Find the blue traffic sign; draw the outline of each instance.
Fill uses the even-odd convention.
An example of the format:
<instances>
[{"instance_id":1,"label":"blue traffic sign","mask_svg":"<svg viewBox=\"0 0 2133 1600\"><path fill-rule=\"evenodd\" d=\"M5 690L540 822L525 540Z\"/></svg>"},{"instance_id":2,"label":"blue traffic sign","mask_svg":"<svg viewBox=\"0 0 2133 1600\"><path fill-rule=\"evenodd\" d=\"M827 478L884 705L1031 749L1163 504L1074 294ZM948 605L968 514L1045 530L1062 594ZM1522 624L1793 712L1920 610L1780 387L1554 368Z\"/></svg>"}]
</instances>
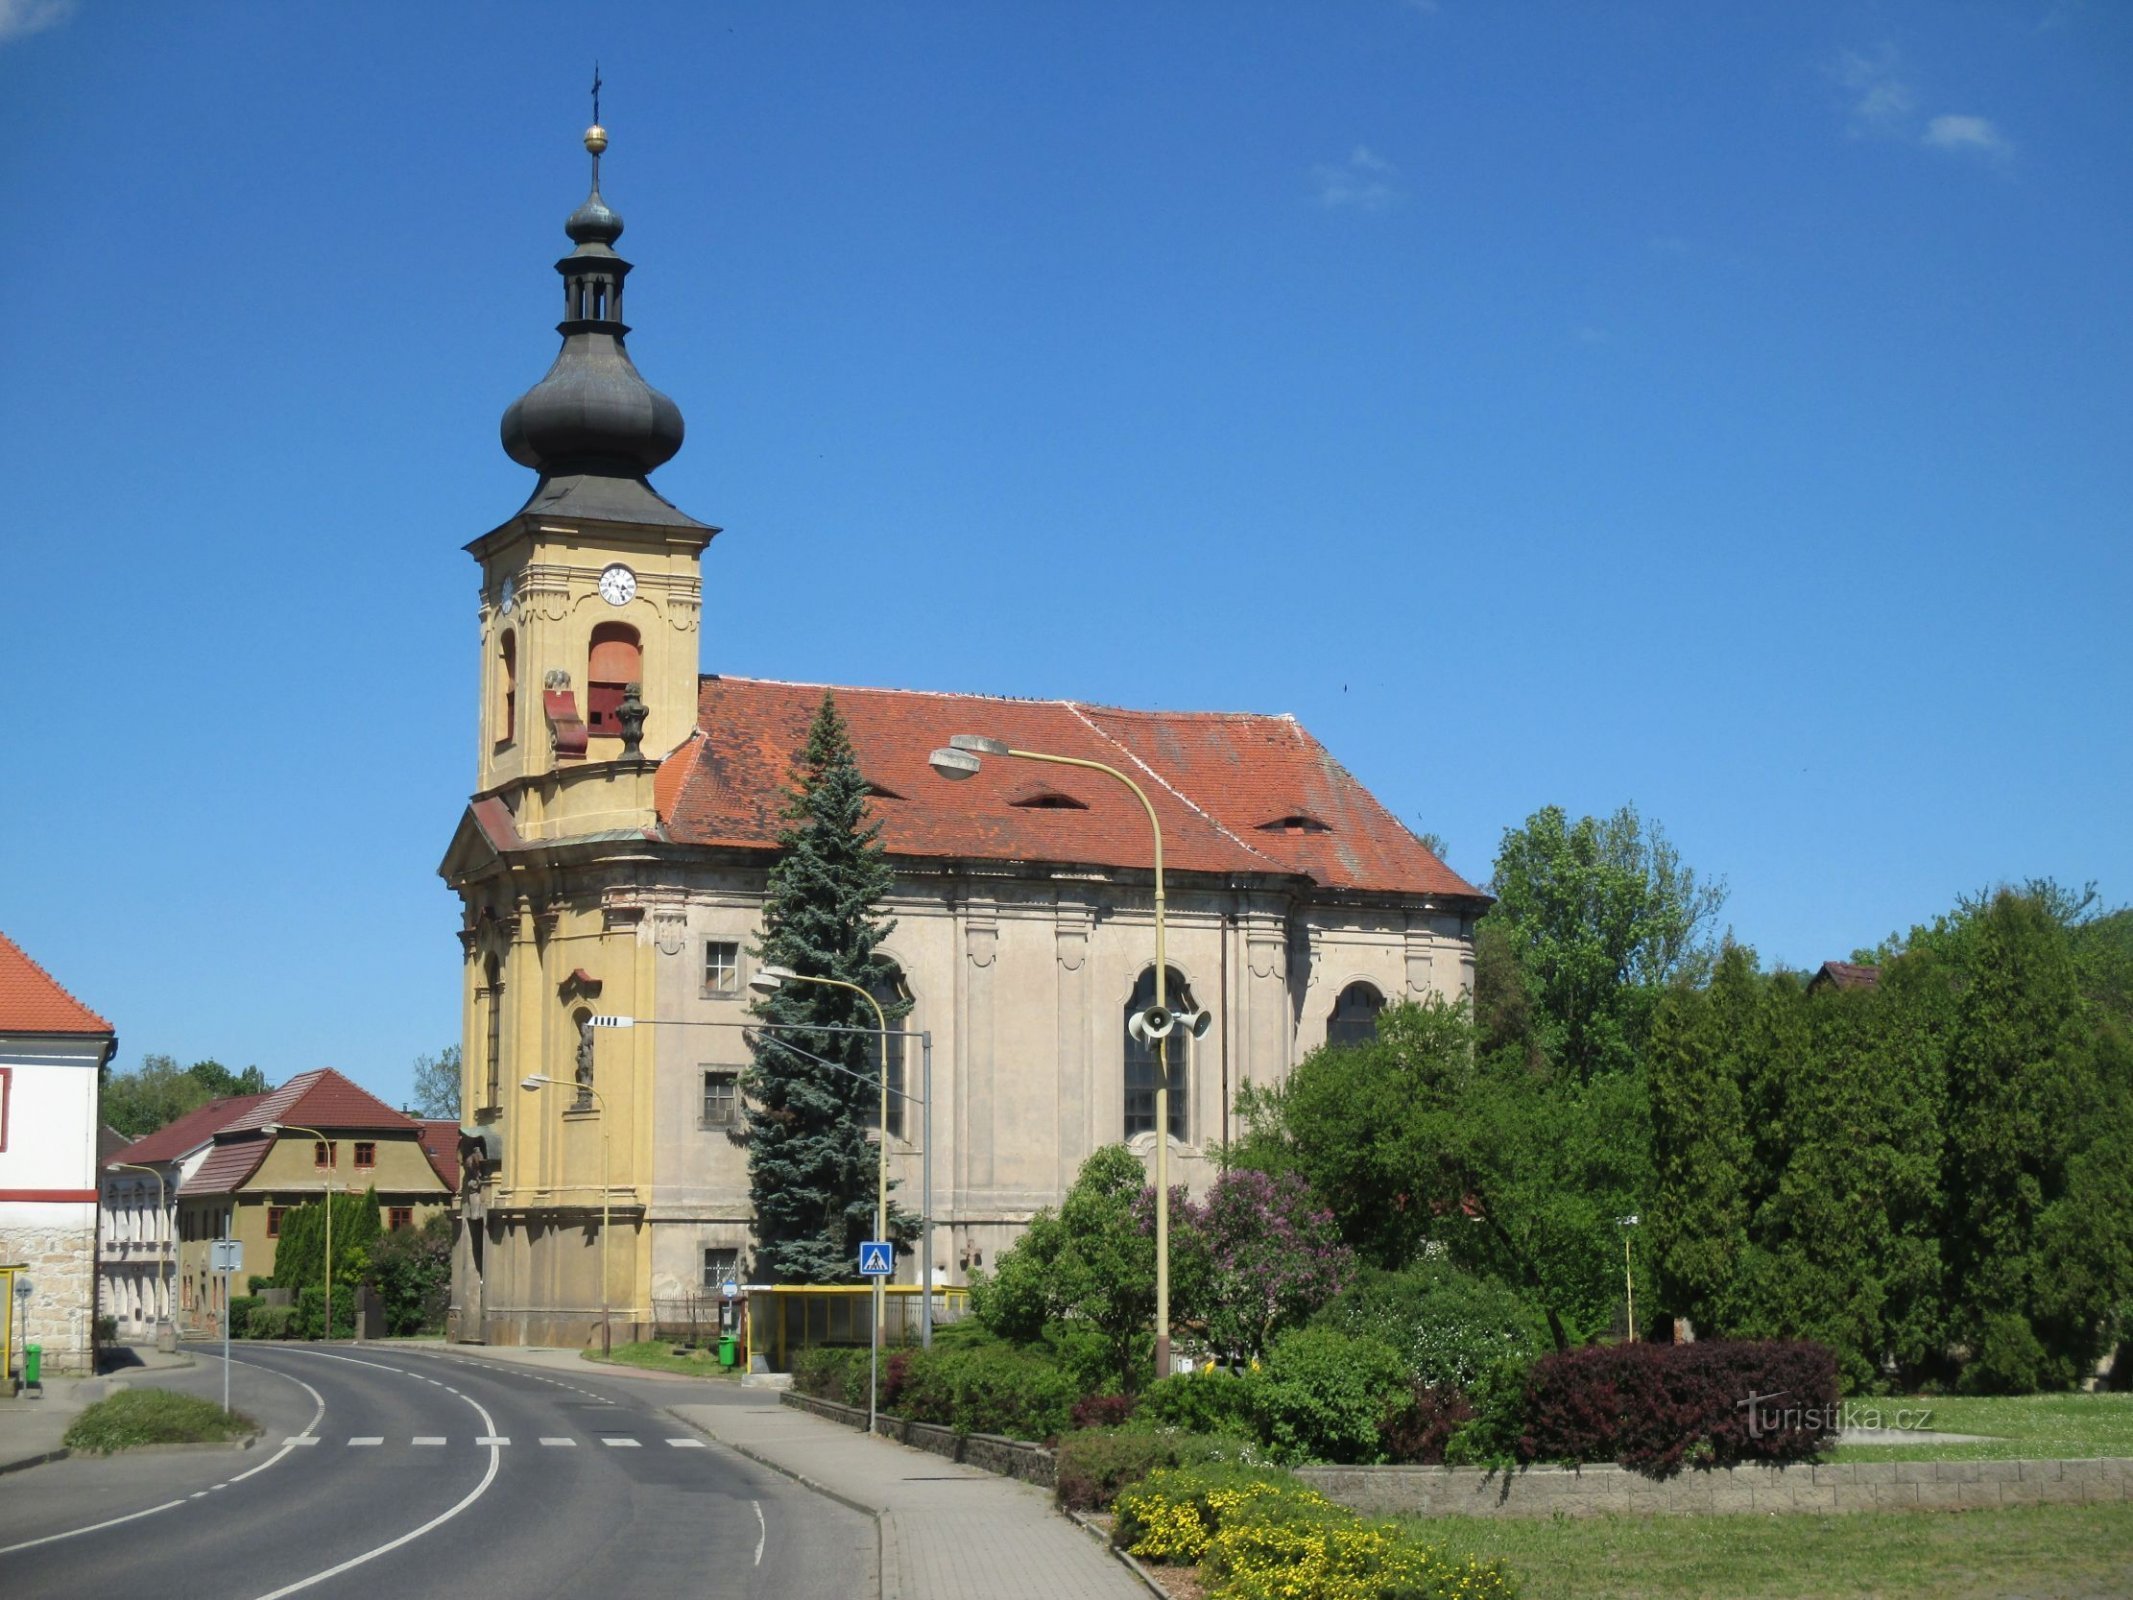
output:
<instances>
[{"instance_id":1,"label":"blue traffic sign","mask_svg":"<svg viewBox=\"0 0 2133 1600\"><path fill-rule=\"evenodd\" d=\"M888 1276L893 1274L893 1244L888 1241L863 1241L860 1246L858 1271L862 1276Z\"/></svg>"}]
</instances>

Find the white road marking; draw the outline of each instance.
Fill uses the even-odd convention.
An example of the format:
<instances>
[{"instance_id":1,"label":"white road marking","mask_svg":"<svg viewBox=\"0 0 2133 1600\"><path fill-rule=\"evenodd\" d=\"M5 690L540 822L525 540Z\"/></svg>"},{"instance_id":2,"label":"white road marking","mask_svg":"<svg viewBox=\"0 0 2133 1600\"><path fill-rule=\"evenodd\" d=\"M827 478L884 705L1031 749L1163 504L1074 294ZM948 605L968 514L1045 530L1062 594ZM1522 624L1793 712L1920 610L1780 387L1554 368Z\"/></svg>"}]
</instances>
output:
<instances>
[{"instance_id":1,"label":"white road marking","mask_svg":"<svg viewBox=\"0 0 2133 1600\"><path fill-rule=\"evenodd\" d=\"M604 1437L601 1442L608 1447L623 1448L640 1448L640 1443L637 1439L629 1437Z\"/></svg>"},{"instance_id":2,"label":"white road marking","mask_svg":"<svg viewBox=\"0 0 2133 1600\"><path fill-rule=\"evenodd\" d=\"M284 1441L284 1448L311 1446L317 1445L320 1441L318 1437L313 1435L288 1436Z\"/></svg>"},{"instance_id":3,"label":"white road marking","mask_svg":"<svg viewBox=\"0 0 2133 1600\"><path fill-rule=\"evenodd\" d=\"M416 1436L411 1439L411 1444L416 1447L441 1447L447 1444L445 1436Z\"/></svg>"},{"instance_id":4,"label":"white road marking","mask_svg":"<svg viewBox=\"0 0 2133 1600\"><path fill-rule=\"evenodd\" d=\"M704 1443L701 1439L673 1437L665 1441L670 1447L690 1449L705 1448Z\"/></svg>"},{"instance_id":5,"label":"white road marking","mask_svg":"<svg viewBox=\"0 0 2133 1600\"><path fill-rule=\"evenodd\" d=\"M364 1447L381 1446L383 1442L382 1436L360 1436L348 1438L347 1443L349 1447Z\"/></svg>"},{"instance_id":6,"label":"white road marking","mask_svg":"<svg viewBox=\"0 0 2133 1600\"><path fill-rule=\"evenodd\" d=\"M574 1438L564 1437L541 1437L539 1443L545 1447L575 1447L577 1442Z\"/></svg>"},{"instance_id":7,"label":"white road marking","mask_svg":"<svg viewBox=\"0 0 2133 1600\"><path fill-rule=\"evenodd\" d=\"M488 1465L480 1482L452 1507L409 1532L320 1572L259 1596L256 1600L278 1600L348 1571L401 1547L455 1518L485 1494L497 1477L501 1459L501 1449L491 1446ZM479 1414L489 1436L495 1437L494 1419L479 1402L467 1396L459 1397ZM327 1356L328 1359L350 1360L354 1358Z\"/></svg>"},{"instance_id":8,"label":"white road marking","mask_svg":"<svg viewBox=\"0 0 2133 1600\"><path fill-rule=\"evenodd\" d=\"M759 1501L751 1501L759 1528L759 1534L754 1553L754 1565L760 1566L763 1557L767 1535L767 1527L761 1505Z\"/></svg>"},{"instance_id":9,"label":"white road marking","mask_svg":"<svg viewBox=\"0 0 2133 1600\"><path fill-rule=\"evenodd\" d=\"M121 1525L184 1505L191 1496L179 1498L129 1514L0 1548L0 1555L6 1555ZM315 1400L316 1410L306 1430L315 1429L325 1410L325 1401L318 1391L302 1381L273 1367L232 1358L233 1364L245 1365L284 1378L302 1388ZM277 1464L299 1440L291 1439L269 1459L233 1477L228 1483L240 1482ZM315 1437L301 1442L317 1443Z\"/></svg>"},{"instance_id":10,"label":"white road marking","mask_svg":"<svg viewBox=\"0 0 2133 1600\"><path fill-rule=\"evenodd\" d=\"M508 1446L511 1442L508 1437L489 1435L477 1437L474 1442L478 1446Z\"/></svg>"}]
</instances>

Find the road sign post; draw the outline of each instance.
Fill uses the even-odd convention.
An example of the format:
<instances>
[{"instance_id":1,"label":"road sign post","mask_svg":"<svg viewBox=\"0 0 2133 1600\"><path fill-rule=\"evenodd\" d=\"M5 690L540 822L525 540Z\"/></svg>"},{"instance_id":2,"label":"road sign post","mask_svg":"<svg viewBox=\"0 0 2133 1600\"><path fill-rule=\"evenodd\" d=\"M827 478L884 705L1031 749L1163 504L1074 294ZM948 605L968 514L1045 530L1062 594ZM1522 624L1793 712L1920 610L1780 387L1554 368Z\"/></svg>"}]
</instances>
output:
<instances>
[{"instance_id":1,"label":"road sign post","mask_svg":"<svg viewBox=\"0 0 2133 1600\"><path fill-rule=\"evenodd\" d=\"M884 1240L867 1240L860 1244L858 1268L860 1275L874 1279L873 1310L870 1344L869 1434L874 1433L878 1412L879 1366L883 1323L886 1303L882 1289L883 1281L893 1273L894 1243Z\"/></svg>"},{"instance_id":2,"label":"road sign post","mask_svg":"<svg viewBox=\"0 0 2133 1600\"><path fill-rule=\"evenodd\" d=\"M235 1239L219 1238L211 1241L210 1269L221 1273L223 1289L221 1315L224 1332L224 1362L223 1407L226 1412L230 1405L231 1278L243 1265L242 1241Z\"/></svg>"}]
</instances>

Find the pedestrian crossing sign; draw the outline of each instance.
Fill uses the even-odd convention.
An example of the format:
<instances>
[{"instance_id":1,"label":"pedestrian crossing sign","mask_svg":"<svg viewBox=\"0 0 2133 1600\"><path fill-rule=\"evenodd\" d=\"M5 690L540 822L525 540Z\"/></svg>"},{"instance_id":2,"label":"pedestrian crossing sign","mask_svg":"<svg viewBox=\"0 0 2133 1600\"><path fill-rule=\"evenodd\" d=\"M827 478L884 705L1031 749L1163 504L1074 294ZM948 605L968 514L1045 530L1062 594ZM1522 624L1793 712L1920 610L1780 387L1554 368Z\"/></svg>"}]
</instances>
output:
<instances>
[{"instance_id":1,"label":"pedestrian crossing sign","mask_svg":"<svg viewBox=\"0 0 2133 1600\"><path fill-rule=\"evenodd\" d=\"M859 1274L867 1276L887 1276L893 1274L893 1244L888 1241L865 1241L860 1244L859 1261Z\"/></svg>"}]
</instances>

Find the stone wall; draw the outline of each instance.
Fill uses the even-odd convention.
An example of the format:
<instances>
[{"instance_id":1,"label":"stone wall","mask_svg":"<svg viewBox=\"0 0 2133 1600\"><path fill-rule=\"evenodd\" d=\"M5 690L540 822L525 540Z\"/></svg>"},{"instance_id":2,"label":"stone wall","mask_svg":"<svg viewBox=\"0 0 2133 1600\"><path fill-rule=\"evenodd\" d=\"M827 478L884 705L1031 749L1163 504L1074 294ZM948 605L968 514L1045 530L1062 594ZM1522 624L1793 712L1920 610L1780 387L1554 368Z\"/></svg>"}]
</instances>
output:
<instances>
[{"instance_id":1,"label":"stone wall","mask_svg":"<svg viewBox=\"0 0 2133 1600\"><path fill-rule=\"evenodd\" d=\"M20 1364L22 1346L33 1342L43 1347L43 1371L59 1375L86 1375L91 1371L95 1272L93 1208L85 1206L53 1207L80 1214L81 1222L72 1226L43 1222L26 1222L14 1216L0 1221L0 1262L24 1265L33 1293L15 1302L14 1350L8 1353L12 1363Z\"/></svg>"},{"instance_id":2,"label":"stone wall","mask_svg":"<svg viewBox=\"0 0 2133 1600\"><path fill-rule=\"evenodd\" d=\"M980 1468L1049 1489L1055 1484L1056 1462L1052 1452L1036 1444L983 1434L959 1434L952 1428L909 1421L899 1417L879 1415L874 1432L898 1442ZM865 1410L787 1390L781 1393L781 1403L863 1430L868 1417Z\"/></svg>"},{"instance_id":3,"label":"stone wall","mask_svg":"<svg viewBox=\"0 0 2133 1600\"><path fill-rule=\"evenodd\" d=\"M1507 1474L1472 1468L1420 1467L1305 1467L1297 1474L1325 1494L1368 1515L1576 1516L1601 1514L1832 1513L1918 1509L1978 1509L2004 1505L2133 1500L2133 1459L2103 1458L2059 1461L1864 1461L1776 1467L1755 1465L1705 1471L1688 1470L1668 1480L1655 1480L1611 1464L1578 1468L1538 1467Z\"/></svg>"}]
</instances>

